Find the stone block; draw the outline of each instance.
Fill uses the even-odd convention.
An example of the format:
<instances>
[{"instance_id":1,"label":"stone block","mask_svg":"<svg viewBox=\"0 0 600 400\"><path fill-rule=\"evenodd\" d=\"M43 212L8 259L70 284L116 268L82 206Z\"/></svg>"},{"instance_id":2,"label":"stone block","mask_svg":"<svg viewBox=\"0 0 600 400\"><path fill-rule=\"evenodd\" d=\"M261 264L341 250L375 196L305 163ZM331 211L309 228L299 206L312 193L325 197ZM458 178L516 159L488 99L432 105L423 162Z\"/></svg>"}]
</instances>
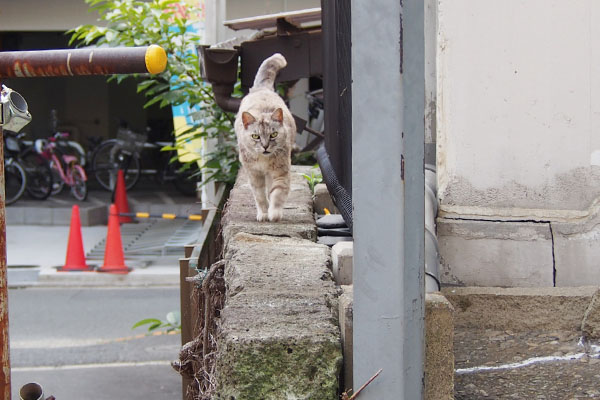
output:
<instances>
[{"instance_id":1,"label":"stone block","mask_svg":"<svg viewBox=\"0 0 600 400\"><path fill-rule=\"evenodd\" d=\"M600 290L597 290L592 297L590 302L584 313L581 326L581 330L584 337L589 340L595 340L600 339Z\"/></svg>"},{"instance_id":2,"label":"stone block","mask_svg":"<svg viewBox=\"0 0 600 400\"><path fill-rule=\"evenodd\" d=\"M339 214L339 211L335 205L328 191L326 184L321 183L314 186L314 209L317 214L325 214L324 209L326 208L333 214Z\"/></svg>"},{"instance_id":3,"label":"stone block","mask_svg":"<svg viewBox=\"0 0 600 400\"><path fill-rule=\"evenodd\" d=\"M583 315L598 287L558 288L553 287L541 288L508 288L486 287L449 287L442 289L442 293L452 304L455 310L455 327L463 329L485 329L520 332L543 330L549 331L556 330L576 331L580 329Z\"/></svg>"},{"instance_id":4,"label":"stone block","mask_svg":"<svg viewBox=\"0 0 600 400\"><path fill-rule=\"evenodd\" d=\"M303 239L287 238L240 233L229 239L226 254L225 280L227 289L225 305L221 313L217 343L218 352L216 362L217 399L227 400L258 399L272 400L289 399L337 399L339 374L342 360L339 329L337 325L337 291L330 269L330 251L328 247Z\"/></svg>"},{"instance_id":5,"label":"stone block","mask_svg":"<svg viewBox=\"0 0 600 400\"><path fill-rule=\"evenodd\" d=\"M352 284L347 286L342 286L342 294L339 298L339 322L341 335L343 355L343 362L341 386L343 392L344 391L353 388L353 288Z\"/></svg>"},{"instance_id":6,"label":"stone block","mask_svg":"<svg viewBox=\"0 0 600 400\"><path fill-rule=\"evenodd\" d=\"M568 223L552 223L554 238L555 267L556 271L555 282L556 286L567 286L600 285L600 275L598 272L598 260L600 260L600 218L596 217L596 219L588 224Z\"/></svg>"},{"instance_id":7,"label":"stone block","mask_svg":"<svg viewBox=\"0 0 600 400\"><path fill-rule=\"evenodd\" d=\"M441 293L427 293L425 304L425 388L424 399L429 400L452 400L454 396L454 353L453 349L454 333L454 309L448 300Z\"/></svg>"},{"instance_id":8,"label":"stone block","mask_svg":"<svg viewBox=\"0 0 600 400\"><path fill-rule=\"evenodd\" d=\"M548 223L510 222L461 220L438 218L438 242L442 265L441 282L471 286L534 287L546 287L554 285L554 268L552 234Z\"/></svg>"},{"instance_id":9,"label":"stone block","mask_svg":"<svg viewBox=\"0 0 600 400\"><path fill-rule=\"evenodd\" d=\"M332 268L335 282L339 285L352 285L353 269L353 242L339 242L332 246Z\"/></svg>"},{"instance_id":10,"label":"stone block","mask_svg":"<svg viewBox=\"0 0 600 400\"><path fill-rule=\"evenodd\" d=\"M282 222L256 222L256 208L254 199L248 179L243 170L239 173L236 183L230 193L222 223L224 244L240 232L307 239L316 242L317 234L313 212L312 197L306 181L302 176L304 169L294 166L292 169L290 194L284 206Z\"/></svg>"}]
</instances>

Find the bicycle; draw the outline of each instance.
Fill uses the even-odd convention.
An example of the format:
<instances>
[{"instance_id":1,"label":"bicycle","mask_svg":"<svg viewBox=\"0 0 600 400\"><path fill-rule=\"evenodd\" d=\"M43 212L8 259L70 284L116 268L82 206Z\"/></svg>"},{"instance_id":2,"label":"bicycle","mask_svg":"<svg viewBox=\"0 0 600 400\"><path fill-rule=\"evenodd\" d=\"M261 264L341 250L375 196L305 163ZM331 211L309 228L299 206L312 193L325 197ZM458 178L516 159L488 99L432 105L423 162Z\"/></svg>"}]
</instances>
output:
<instances>
[{"instance_id":1,"label":"bicycle","mask_svg":"<svg viewBox=\"0 0 600 400\"><path fill-rule=\"evenodd\" d=\"M26 172L26 191L33 199L43 200L47 199L51 194L53 181L51 168L48 162L36 152L34 147L25 145L22 140L26 133L17 133L5 130L5 157L9 156L16 160Z\"/></svg>"},{"instance_id":2,"label":"bicycle","mask_svg":"<svg viewBox=\"0 0 600 400\"><path fill-rule=\"evenodd\" d=\"M61 142L67 139L70 134L66 133L56 132L53 136L47 139L37 139L35 142L36 151L49 161L51 167L60 179L53 189L53 193L57 193L61 191L65 184L70 186L73 197L80 201L84 201L87 197L88 192L87 181L87 174L79 162L79 157L69 154L65 154L60 148L64 146Z\"/></svg>"},{"instance_id":3,"label":"bicycle","mask_svg":"<svg viewBox=\"0 0 600 400\"><path fill-rule=\"evenodd\" d=\"M103 188L110 191L114 190L119 169L123 171L126 189L130 190L137 184L142 174L154 175L161 185L171 181L181 193L188 195L194 195L196 189L195 182L188 178L192 176L192 171L181 171L181 163L171 161L174 152L163 152L161 158L152 160L158 164L160 168L143 168L141 155L144 150L155 152L172 143L168 142L157 142L153 143L147 142L147 134L140 134L122 125L118 130L116 138L105 140L95 149L91 159L91 169L96 179Z\"/></svg>"}]
</instances>

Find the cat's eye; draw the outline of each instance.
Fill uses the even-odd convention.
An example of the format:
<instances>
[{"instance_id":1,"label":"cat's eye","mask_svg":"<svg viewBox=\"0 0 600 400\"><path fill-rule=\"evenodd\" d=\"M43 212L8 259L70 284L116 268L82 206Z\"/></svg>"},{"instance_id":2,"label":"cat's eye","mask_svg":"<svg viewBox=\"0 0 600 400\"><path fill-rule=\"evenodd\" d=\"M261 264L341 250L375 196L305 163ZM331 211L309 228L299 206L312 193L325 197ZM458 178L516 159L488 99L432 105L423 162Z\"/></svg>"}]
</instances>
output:
<instances>
[{"instance_id":1,"label":"cat's eye","mask_svg":"<svg viewBox=\"0 0 600 400\"><path fill-rule=\"evenodd\" d=\"M258 140L259 139L259 135L257 134L253 134L251 135L252 139Z\"/></svg>"},{"instance_id":2,"label":"cat's eye","mask_svg":"<svg viewBox=\"0 0 600 400\"><path fill-rule=\"evenodd\" d=\"M276 138L278 136L278 132L272 132L270 135L271 138Z\"/></svg>"}]
</instances>

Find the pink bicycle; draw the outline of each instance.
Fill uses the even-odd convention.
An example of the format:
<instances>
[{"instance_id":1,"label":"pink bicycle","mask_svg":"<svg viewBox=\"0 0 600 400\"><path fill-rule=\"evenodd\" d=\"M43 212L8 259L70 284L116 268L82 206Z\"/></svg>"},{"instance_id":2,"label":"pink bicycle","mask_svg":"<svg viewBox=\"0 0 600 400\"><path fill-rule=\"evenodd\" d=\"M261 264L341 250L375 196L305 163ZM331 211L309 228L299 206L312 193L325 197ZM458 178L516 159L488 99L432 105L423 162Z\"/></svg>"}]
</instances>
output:
<instances>
[{"instance_id":1,"label":"pink bicycle","mask_svg":"<svg viewBox=\"0 0 600 400\"><path fill-rule=\"evenodd\" d=\"M78 156L67 154L61 150L61 138L64 142L70 134L58 132L55 135L46 139L37 139L35 142L36 151L48 160L55 176L52 194L56 194L61 191L65 184L71 188L71 193L78 201L84 201L87 197L88 192L87 181L87 176L84 169L80 164Z\"/></svg>"}]
</instances>

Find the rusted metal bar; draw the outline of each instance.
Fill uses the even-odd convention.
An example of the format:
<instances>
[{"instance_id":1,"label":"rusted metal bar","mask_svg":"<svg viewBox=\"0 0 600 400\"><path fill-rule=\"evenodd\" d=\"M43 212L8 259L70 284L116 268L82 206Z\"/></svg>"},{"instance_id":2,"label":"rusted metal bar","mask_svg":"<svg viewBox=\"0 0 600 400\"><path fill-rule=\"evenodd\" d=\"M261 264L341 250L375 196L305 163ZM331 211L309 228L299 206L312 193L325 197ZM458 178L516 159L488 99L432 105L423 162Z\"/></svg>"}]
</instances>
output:
<instances>
[{"instance_id":1,"label":"rusted metal bar","mask_svg":"<svg viewBox=\"0 0 600 400\"><path fill-rule=\"evenodd\" d=\"M7 272L6 257L6 243L4 189L5 176L4 171L4 149L2 127L0 127L0 189L2 193L0 204L0 359L1 363L0 378L0 395L2 399L11 399L10 367L9 346L8 300Z\"/></svg>"},{"instance_id":2,"label":"rusted metal bar","mask_svg":"<svg viewBox=\"0 0 600 400\"><path fill-rule=\"evenodd\" d=\"M0 52L0 78L68 76L89 75L100 75L138 73L160 73L165 69L167 60L166 53L160 46L153 45L142 47L100 48L66 49L52 50Z\"/></svg>"}]
</instances>

